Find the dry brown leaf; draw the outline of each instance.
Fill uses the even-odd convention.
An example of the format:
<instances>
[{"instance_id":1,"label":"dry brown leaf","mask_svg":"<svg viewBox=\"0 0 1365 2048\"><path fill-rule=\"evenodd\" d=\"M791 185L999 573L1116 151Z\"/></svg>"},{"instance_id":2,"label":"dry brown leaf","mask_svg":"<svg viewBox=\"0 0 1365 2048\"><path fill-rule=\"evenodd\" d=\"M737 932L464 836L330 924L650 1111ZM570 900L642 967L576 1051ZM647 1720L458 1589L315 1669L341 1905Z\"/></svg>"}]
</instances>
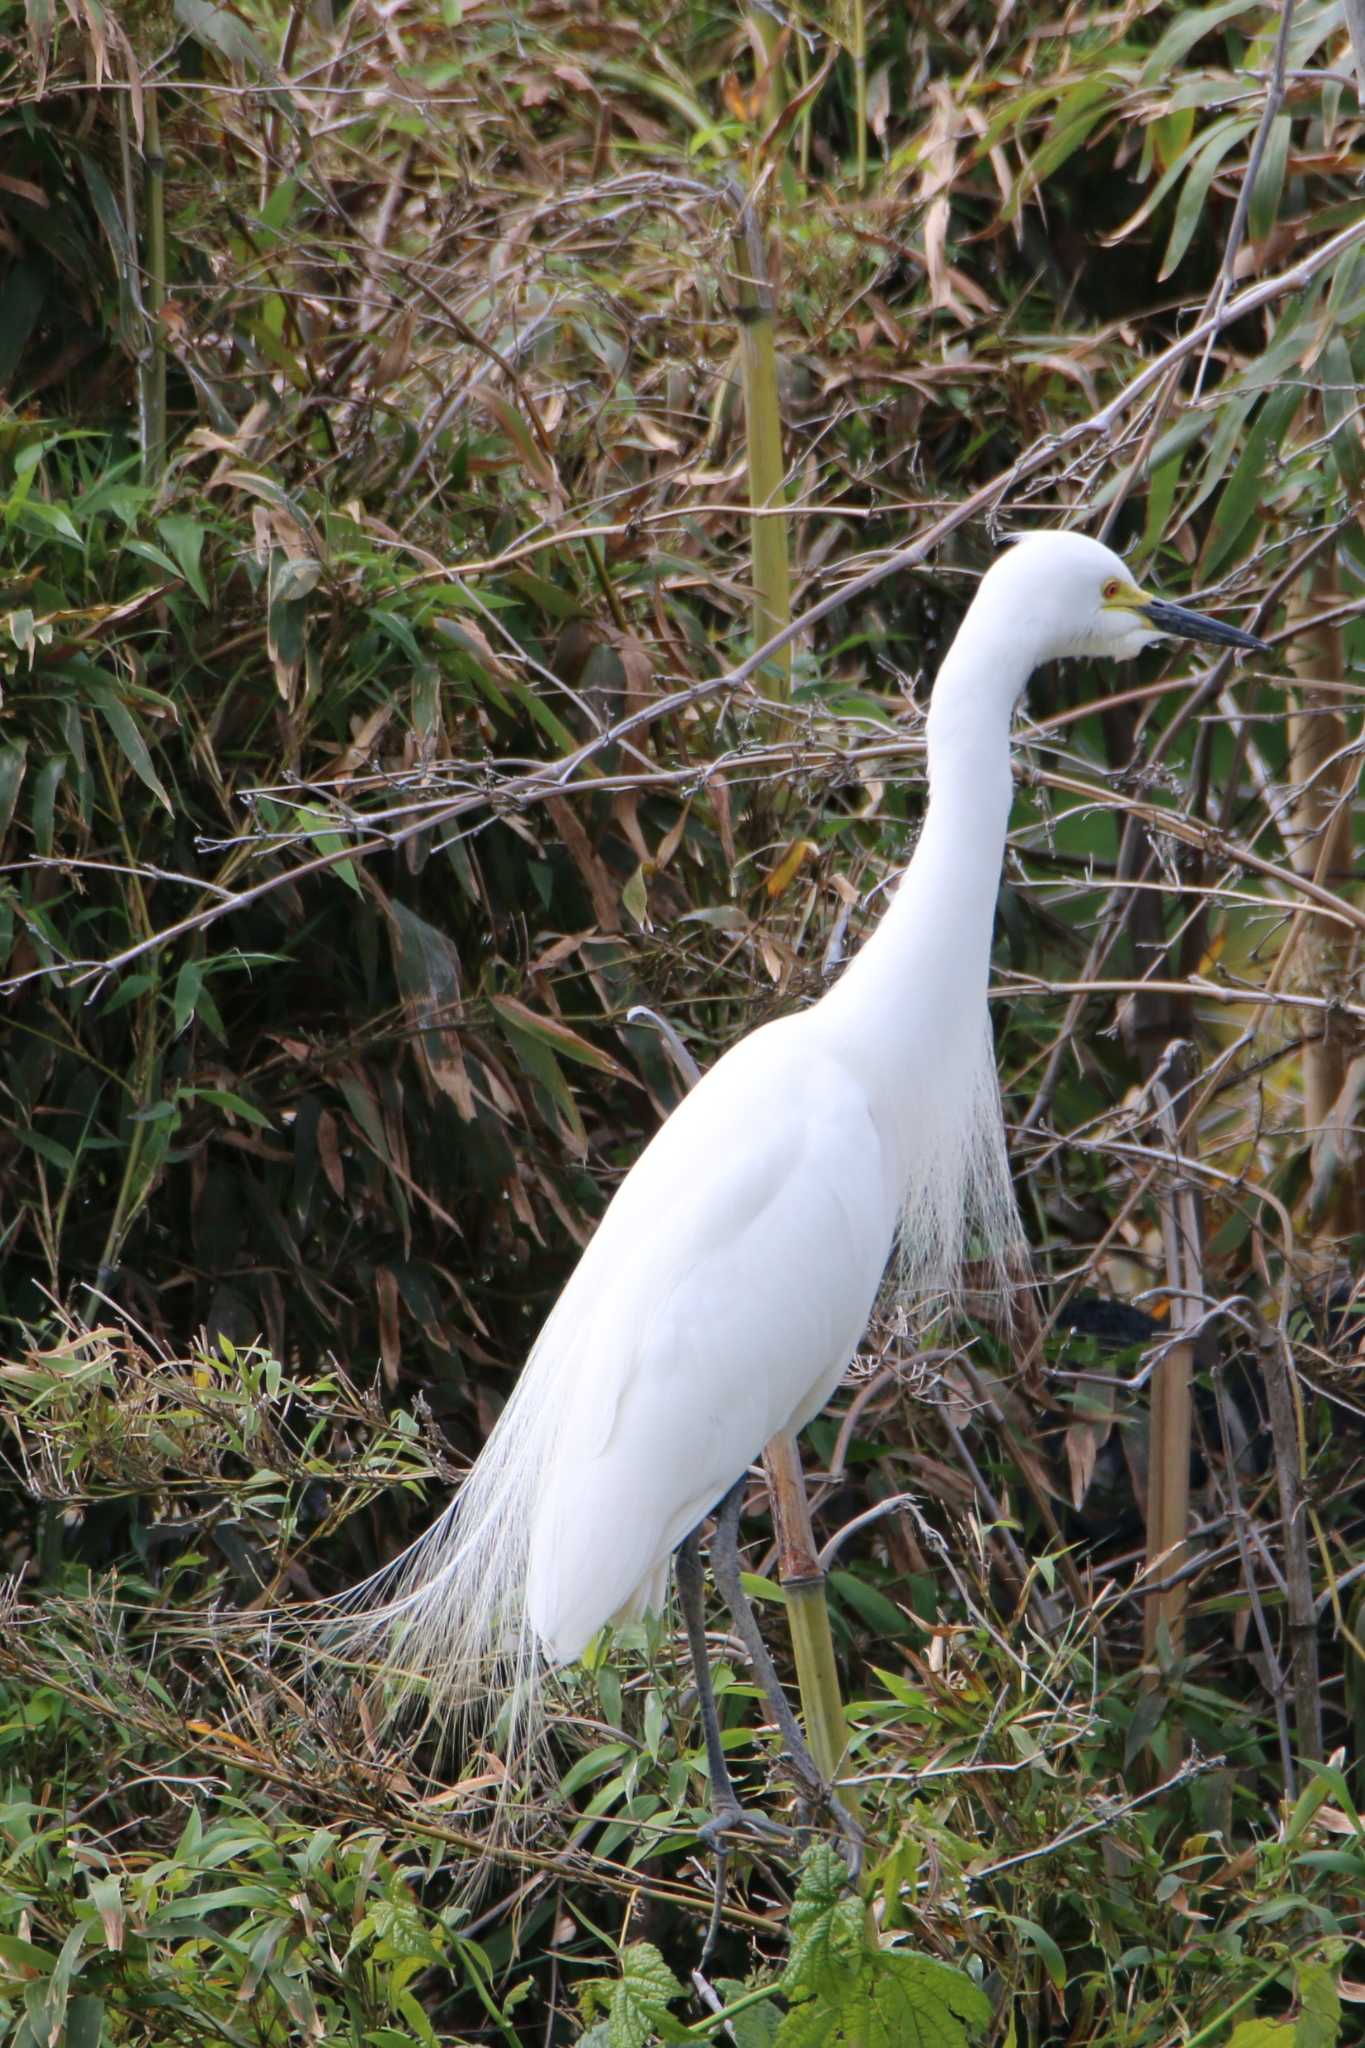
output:
<instances>
[{"instance_id":1,"label":"dry brown leaf","mask_svg":"<svg viewBox=\"0 0 1365 2048\"><path fill-rule=\"evenodd\" d=\"M616 933L622 928L616 888L608 872L593 850L588 836L572 804L565 797L547 798L546 808L562 841L589 890L599 927L603 932Z\"/></svg>"},{"instance_id":2,"label":"dry brown leaf","mask_svg":"<svg viewBox=\"0 0 1365 2048\"><path fill-rule=\"evenodd\" d=\"M325 1109L319 1114L316 1136L319 1159L328 1183L338 1200L344 1200L346 1192L344 1167L341 1159L337 1120L332 1111Z\"/></svg>"},{"instance_id":3,"label":"dry brown leaf","mask_svg":"<svg viewBox=\"0 0 1365 2048\"><path fill-rule=\"evenodd\" d=\"M389 723L396 706L390 702L376 707L366 718L353 717L351 721L352 740L342 756L336 770L335 783L338 790L344 790L353 777L369 758L375 741Z\"/></svg>"},{"instance_id":4,"label":"dry brown leaf","mask_svg":"<svg viewBox=\"0 0 1365 2048\"><path fill-rule=\"evenodd\" d=\"M1078 1421L1069 1425L1064 1434L1064 1443L1071 1483L1072 1506L1079 1510L1083 1505L1091 1483L1098 1454L1109 1434L1112 1423L1099 1424L1091 1421Z\"/></svg>"},{"instance_id":5,"label":"dry brown leaf","mask_svg":"<svg viewBox=\"0 0 1365 2048\"><path fill-rule=\"evenodd\" d=\"M399 1291L396 1277L389 1267L378 1267L375 1273L375 1288L381 1358L386 1385L392 1390L396 1388L401 1361L401 1343L399 1329Z\"/></svg>"},{"instance_id":6,"label":"dry brown leaf","mask_svg":"<svg viewBox=\"0 0 1365 2048\"><path fill-rule=\"evenodd\" d=\"M947 81L937 80L929 88L931 115L920 151L921 171L917 196L925 210L923 234L931 301L935 308L953 308L953 295L948 285L947 240L951 214L949 195L957 167L956 140L959 128L952 90Z\"/></svg>"}]
</instances>

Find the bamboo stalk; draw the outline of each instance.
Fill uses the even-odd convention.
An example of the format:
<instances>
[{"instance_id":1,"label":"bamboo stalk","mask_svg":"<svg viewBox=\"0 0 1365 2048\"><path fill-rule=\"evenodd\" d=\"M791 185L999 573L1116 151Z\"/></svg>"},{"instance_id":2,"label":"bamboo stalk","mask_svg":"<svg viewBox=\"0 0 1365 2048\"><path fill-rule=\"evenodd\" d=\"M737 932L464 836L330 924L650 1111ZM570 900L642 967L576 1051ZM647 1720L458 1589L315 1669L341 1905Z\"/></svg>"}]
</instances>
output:
<instances>
[{"instance_id":1,"label":"bamboo stalk","mask_svg":"<svg viewBox=\"0 0 1365 2048\"><path fill-rule=\"evenodd\" d=\"M835 1658L826 1595L826 1579L817 1559L802 1466L794 1437L787 1431L773 1437L764 1449L764 1462L771 1496L780 1582L784 1591L807 1736L815 1762L828 1783L836 1782L847 1749L847 1723ZM860 1808L855 1790L840 1785L837 1796L856 1818Z\"/></svg>"},{"instance_id":2,"label":"bamboo stalk","mask_svg":"<svg viewBox=\"0 0 1365 2048\"><path fill-rule=\"evenodd\" d=\"M146 323L141 364L143 440L142 467L144 482L159 483L164 471L168 436L165 334L162 315L166 300L167 264L165 213L165 162L161 152L157 90L150 87L144 90L144 145L146 228L146 254L143 299Z\"/></svg>"},{"instance_id":3,"label":"bamboo stalk","mask_svg":"<svg viewBox=\"0 0 1365 2048\"><path fill-rule=\"evenodd\" d=\"M1295 1706L1295 1728L1300 1759L1320 1761L1323 1753L1316 1609L1309 1542L1302 1418L1290 1350L1281 1333L1262 1352L1263 1375L1272 1437L1280 1508L1286 1605L1290 1641L1290 1670Z\"/></svg>"},{"instance_id":4,"label":"bamboo stalk","mask_svg":"<svg viewBox=\"0 0 1365 2048\"><path fill-rule=\"evenodd\" d=\"M1293 871L1324 887L1351 873L1354 859L1350 803L1357 765L1349 752L1347 723L1338 700L1308 681L1288 719L1289 777L1295 793L1287 847ZM1321 1034L1305 1045L1302 1058L1304 1120L1316 1162L1325 1154L1354 1049L1353 1034L1331 1008L1324 1012ZM1305 911L1296 917L1290 936L1292 978L1298 987L1327 995L1348 994L1355 949L1353 935L1328 918ZM1359 1162L1337 1161L1333 1171L1322 1174L1314 1221L1326 1239L1349 1237L1365 1223L1365 1197ZM1313 678L1339 678L1346 672L1340 627L1307 624L1295 640L1295 657ZM1308 609L1315 613L1332 605L1334 592L1317 578ZM1331 1265L1331 1246L1319 1254L1319 1264Z\"/></svg>"},{"instance_id":5,"label":"bamboo stalk","mask_svg":"<svg viewBox=\"0 0 1365 2048\"><path fill-rule=\"evenodd\" d=\"M1188 1584L1183 1569L1189 1558L1189 1469L1192 1437L1194 1348L1181 1334L1194 1328L1202 1314L1202 1233L1199 1197L1190 1183L1176 1183L1161 1196L1161 1214L1169 1293L1171 1342L1153 1372L1150 1399L1146 1557L1148 1578L1165 1586L1147 1598L1144 1615L1144 1657L1154 1664L1163 1624L1175 1659L1184 1653ZM1167 1146L1188 1156L1196 1138L1188 1130L1182 1133L1171 1090L1180 1091L1187 1076L1188 1048L1175 1041L1151 1085Z\"/></svg>"},{"instance_id":6,"label":"bamboo stalk","mask_svg":"<svg viewBox=\"0 0 1365 2048\"><path fill-rule=\"evenodd\" d=\"M867 176L867 61L865 0L852 0L851 19L851 50L854 72L856 176L857 188L860 193L865 189Z\"/></svg>"},{"instance_id":7,"label":"bamboo stalk","mask_svg":"<svg viewBox=\"0 0 1365 2048\"><path fill-rule=\"evenodd\" d=\"M786 628L792 619L787 520L783 515L785 474L775 338L775 308L760 225L751 197L741 203L733 235L735 263L735 309L739 327L749 473L754 644L757 648ZM762 693L776 702L790 699L791 653L789 644L763 665L756 680Z\"/></svg>"},{"instance_id":8,"label":"bamboo stalk","mask_svg":"<svg viewBox=\"0 0 1365 2048\"><path fill-rule=\"evenodd\" d=\"M742 201L735 226L736 309L740 327L750 491L754 642L759 647L790 623L791 599L787 520L775 510L783 504L785 475L775 339L775 309L760 226L751 196ZM806 1732L816 1765L829 1782L835 1783L846 1748L846 1722L829 1619L824 1574L817 1561L802 1468L794 1437L782 1431L765 1447L764 1458L772 1502L779 1561ZM760 690L774 701L788 701L791 688L791 645L757 674ZM851 1813L858 1814L857 1796L845 1787L837 1794Z\"/></svg>"}]
</instances>

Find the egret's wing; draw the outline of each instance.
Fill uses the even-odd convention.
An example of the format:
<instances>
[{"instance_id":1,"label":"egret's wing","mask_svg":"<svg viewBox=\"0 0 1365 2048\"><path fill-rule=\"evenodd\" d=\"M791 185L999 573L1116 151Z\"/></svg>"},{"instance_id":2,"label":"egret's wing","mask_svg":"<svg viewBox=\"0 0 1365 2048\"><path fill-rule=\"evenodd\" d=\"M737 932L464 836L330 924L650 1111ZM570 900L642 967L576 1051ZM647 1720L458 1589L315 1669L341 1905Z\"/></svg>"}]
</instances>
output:
<instances>
[{"instance_id":1,"label":"egret's wing","mask_svg":"<svg viewBox=\"0 0 1365 2048\"><path fill-rule=\"evenodd\" d=\"M793 1018L743 1043L681 1105L623 1185L540 1340L560 1352L555 1368L574 1375L575 1397L564 1403L531 1534L528 1599L533 1625L558 1657L571 1657L635 1592L780 1428L803 1421L828 1398L864 1329L895 1228L895 1179L861 1091L842 1065L802 1041Z\"/></svg>"}]
</instances>

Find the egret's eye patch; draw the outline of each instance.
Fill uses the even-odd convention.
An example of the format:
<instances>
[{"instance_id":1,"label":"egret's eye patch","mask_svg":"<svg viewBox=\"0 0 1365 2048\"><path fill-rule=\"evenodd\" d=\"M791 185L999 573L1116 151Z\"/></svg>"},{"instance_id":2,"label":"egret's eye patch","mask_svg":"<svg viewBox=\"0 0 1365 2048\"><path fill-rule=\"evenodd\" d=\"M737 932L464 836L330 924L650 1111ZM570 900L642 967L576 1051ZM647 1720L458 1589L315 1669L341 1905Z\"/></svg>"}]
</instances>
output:
<instances>
[{"instance_id":1,"label":"egret's eye patch","mask_svg":"<svg viewBox=\"0 0 1365 2048\"><path fill-rule=\"evenodd\" d=\"M1105 601L1110 602L1116 601L1124 594L1124 586L1119 578L1112 578L1103 585L1102 595Z\"/></svg>"}]
</instances>

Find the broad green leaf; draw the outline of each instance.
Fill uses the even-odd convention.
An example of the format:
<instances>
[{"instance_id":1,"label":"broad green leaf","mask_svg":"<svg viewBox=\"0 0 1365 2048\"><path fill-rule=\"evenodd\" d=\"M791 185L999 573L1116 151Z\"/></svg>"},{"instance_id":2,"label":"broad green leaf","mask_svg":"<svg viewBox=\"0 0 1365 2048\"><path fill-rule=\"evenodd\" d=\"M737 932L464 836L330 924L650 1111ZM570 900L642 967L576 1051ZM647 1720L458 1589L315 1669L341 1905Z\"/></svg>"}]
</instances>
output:
<instances>
[{"instance_id":1,"label":"broad green leaf","mask_svg":"<svg viewBox=\"0 0 1365 2048\"><path fill-rule=\"evenodd\" d=\"M346 836L336 830L327 812L317 805L300 805L297 812L298 823L319 853L326 855L339 855L350 842ZM363 888L353 859L344 858L333 861L331 871L358 896L363 896Z\"/></svg>"},{"instance_id":2,"label":"broad green leaf","mask_svg":"<svg viewBox=\"0 0 1365 2048\"><path fill-rule=\"evenodd\" d=\"M726 2007L737 2006L742 2008L726 2017L727 2037L733 2041L735 2048L773 2048L782 2019L780 2009L768 1998L753 2004L751 1989L738 1980L722 1978L716 1981L715 1989Z\"/></svg>"},{"instance_id":3,"label":"broad green leaf","mask_svg":"<svg viewBox=\"0 0 1365 2048\"><path fill-rule=\"evenodd\" d=\"M22 1973L36 1973L47 1979L56 1964L57 1956L50 1950L13 1935L0 1934L0 1960L9 1964Z\"/></svg>"},{"instance_id":4,"label":"broad green leaf","mask_svg":"<svg viewBox=\"0 0 1365 2048\"><path fill-rule=\"evenodd\" d=\"M99 2048L104 2035L103 2025L104 2003L101 1998L86 1993L71 2000L67 2010L62 2048Z\"/></svg>"},{"instance_id":5,"label":"broad green leaf","mask_svg":"<svg viewBox=\"0 0 1365 2048\"><path fill-rule=\"evenodd\" d=\"M858 1968L823 1993L795 2003L777 2032L775 2048L966 2048L971 2034L989 2025L992 2005L981 1990L966 1974L935 1959L903 1949L863 1949Z\"/></svg>"},{"instance_id":6,"label":"broad green leaf","mask_svg":"<svg viewBox=\"0 0 1365 2048\"><path fill-rule=\"evenodd\" d=\"M14 1125L11 1132L19 1141L49 1163L68 1173L74 1169L75 1160L69 1149L54 1138L27 1125Z\"/></svg>"},{"instance_id":7,"label":"broad green leaf","mask_svg":"<svg viewBox=\"0 0 1365 2048\"><path fill-rule=\"evenodd\" d=\"M630 1745L620 1741L597 1746L571 1766L560 1782L560 1792L566 1798L571 1797L589 1783L600 1777L630 1753Z\"/></svg>"},{"instance_id":8,"label":"broad green leaf","mask_svg":"<svg viewBox=\"0 0 1365 2048\"><path fill-rule=\"evenodd\" d=\"M828 1993L855 1971L866 1948L861 1900L850 1889L847 1867L830 1845L819 1843L804 1856L796 1896L791 1909L789 1954L781 1985L787 1994Z\"/></svg>"},{"instance_id":9,"label":"broad green leaf","mask_svg":"<svg viewBox=\"0 0 1365 2048\"><path fill-rule=\"evenodd\" d=\"M209 607L211 600L200 564L206 531L200 523L182 514L167 514L157 520L157 528L189 585L204 606Z\"/></svg>"},{"instance_id":10,"label":"broad green leaf","mask_svg":"<svg viewBox=\"0 0 1365 2048\"><path fill-rule=\"evenodd\" d=\"M1178 452L1152 471L1148 487L1146 514L1140 552L1144 558L1149 558L1156 550L1166 532L1184 459L1183 453Z\"/></svg>"},{"instance_id":11,"label":"broad green leaf","mask_svg":"<svg viewBox=\"0 0 1365 2048\"><path fill-rule=\"evenodd\" d=\"M1341 2027L1342 2007L1334 1973L1325 1963L1310 1961L1300 1965L1296 1972L1295 1987L1301 2010L1295 2028L1295 2048L1335 2048Z\"/></svg>"},{"instance_id":12,"label":"broad green leaf","mask_svg":"<svg viewBox=\"0 0 1365 2048\"><path fill-rule=\"evenodd\" d=\"M621 1980L611 1988L607 2009L606 2038L610 2048L648 2048L662 2030L676 2038L684 2031L666 2011L669 2004L685 1995L685 1987L675 1978L653 1943L633 1942L621 1953Z\"/></svg>"}]
</instances>

